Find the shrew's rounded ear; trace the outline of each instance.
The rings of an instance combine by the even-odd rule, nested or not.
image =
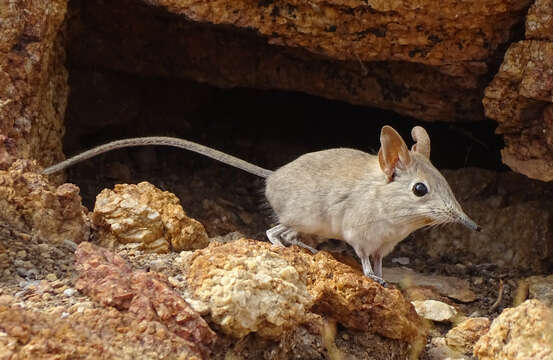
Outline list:
[[[411,159],[407,146],[399,134],[390,126],[384,126],[381,131],[380,139],[381,143],[381,147],[378,153],[379,164],[381,169],[386,176],[388,181],[392,181],[396,168],[405,168],[410,165]]]
[[[411,151],[419,153],[424,156],[428,159],[430,158],[430,139],[427,132],[423,127],[419,126],[414,126],[411,132],[411,136],[416,143],[412,146]]]

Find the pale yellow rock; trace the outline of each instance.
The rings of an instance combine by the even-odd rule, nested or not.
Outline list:
[[[480,360],[548,360],[553,359],[553,311],[538,300],[528,300],[516,307],[506,309],[493,322],[488,333],[480,338],[474,347],[474,355]]]
[[[312,299],[305,282],[298,270],[284,258],[268,246],[260,249],[244,247],[235,250],[230,257],[227,247],[213,244],[204,250],[197,251],[192,254],[182,253],[175,263],[188,269],[187,275],[191,288],[191,294],[198,302],[190,302],[196,311],[204,311],[208,308],[212,319],[227,334],[236,338],[242,338],[252,332],[257,332],[260,336],[268,338],[277,338],[284,332],[307,320]]]
[[[112,246],[116,243],[141,243],[146,251],[162,253],[171,250],[176,251],[198,249],[208,245],[208,236],[202,224],[195,220],[187,217],[177,197],[173,194],[159,189],[147,182],[142,182],[136,185],[130,184],[117,184],[113,190],[105,189],[97,196],[94,211],[91,215],[92,221],[99,231],[101,244]]]

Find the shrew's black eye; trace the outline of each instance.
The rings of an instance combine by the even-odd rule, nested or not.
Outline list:
[[[421,197],[427,194],[428,190],[425,184],[419,182],[414,185],[412,189],[414,194],[419,197]]]

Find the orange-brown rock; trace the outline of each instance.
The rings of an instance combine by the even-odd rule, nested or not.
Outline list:
[[[85,213],[86,209],[82,206],[78,187],[72,184],[64,184],[58,187],[52,186],[44,176],[38,174],[41,169],[35,162],[24,160],[18,160],[6,171],[0,169],[0,220],[14,228],[40,237],[52,242],[60,242],[64,240],[69,240],[77,243],[88,239],[91,230]]]
[[[163,7],[171,12],[184,15],[195,21],[229,25],[256,30],[260,34],[268,38],[269,43],[303,48],[330,58],[342,60],[375,60],[419,62],[435,65],[458,64],[468,61],[484,60],[490,56],[499,44],[507,40],[510,26],[519,19],[518,13],[530,4],[528,0],[491,0],[476,2],[440,1],[428,0],[415,3],[407,0],[366,0],[340,0],[304,2],[291,0],[252,2],[245,0],[234,1],[220,0],[201,2],[186,0],[147,0],[150,4]]]
[[[146,251],[163,253],[172,250],[177,251],[198,249],[208,245],[208,236],[202,224],[195,220],[187,217],[178,199],[174,194],[159,189],[147,182],[142,182],[136,185],[132,184],[116,184],[113,190],[105,189],[97,196],[94,211],[90,216],[99,233],[101,243],[108,246],[112,246],[116,243],[141,243]]]
[[[526,20],[526,36],[528,39],[532,39],[553,40],[553,3],[548,0],[535,0],[531,7],[529,9]]]
[[[17,305],[11,307],[0,305],[0,359],[73,359],[77,358],[110,359],[114,358],[131,360],[141,358],[186,359],[203,359],[202,354],[190,347],[190,342],[173,333],[157,321],[136,318],[135,314],[123,313],[114,308],[94,309],[64,313],[59,309],[46,312],[23,309]]]
[[[312,310],[317,313],[332,317],[345,326],[358,330],[374,332],[386,337],[411,342],[416,341],[425,336],[425,332],[422,321],[417,315],[411,303],[406,300],[398,289],[391,289],[385,288],[369,279],[360,272],[335,260],[329,253],[319,252],[314,256],[309,268],[308,283],[308,288],[314,299]]]
[[[553,34],[553,6],[549,0],[538,0],[530,7],[526,21],[526,40],[512,44],[506,53],[498,73],[486,89],[483,101],[486,115],[499,123],[497,132],[504,135],[506,146],[502,151],[503,162],[516,171],[529,177],[546,181],[553,180]]]
[[[84,242],[79,245],[76,254],[76,265],[79,277],[75,287],[103,305],[113,306],[120,310],[131,314],[139,321],[158,321],[166,330],[186,340],[188,347],[204,354],[209,353],[209,348],[215,340],[216,335],[199,315],[189,307],[185,300],[174,291],[168,282],[166,276],[155,272],[133,271],[127,263],[119,256],[106,249]]]
[[[154,8],[129,0],[112,3],[93,1],[73,1],[75,17],[70,20],[70,62],[80,67],[103,68],[151,76],[191,78],[220,87],[243,87],[299,91],[352,103],[391,109],[402,114],[433,121],[472,121],[484,119],[481,101],[490,59],[499,45],[507,41],[512,23],[521,21],[528,0],[489,0],[481,2],[468,2],[424,0],[414,4],[409,1],[338,1],[305,3],[294,1],[224,1],[196,2],[184,0],[148,0]]]
[[[63,130],[63,120],[68,94],[67,73],[64,67],[65,55],[62,32],[67,4],[66,0],[46,1],[3,1],[0,5],[1,20],[0,25],[0,169],[5,169],[17,158],[35,158],[43,165],[55,162],[62,158],[61,141]]]
[[[399,290],[384,288],[350,267],[337,261],[326,252],[321,252],[314,256],[296,247],[283,248],[256,241],[244,239],[225,244],[212,243],[206,248],[190,254],[182,254],[176,264],[182,266],[188,280],[190,296],[198,302],[192,304],[199,309],[207,309],[213,318],[227,333],[239,338],[252,331],[268,337],[278,337],[286,331],[309,319],[309,311],[335,320],[348,328],[375,333],[385,337],[412,343],[424,337],[421,320],[416,314],[411,304],[405,300]]]

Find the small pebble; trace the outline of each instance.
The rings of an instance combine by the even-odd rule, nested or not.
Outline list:
[[[67,312],[62,312],[61,316],[59,317],[62,319],[67,318],[70,314]]]
[[[398,258],[393,258],[392,261],[393,263],[397,263],[401,265],[408,265],[410,263],[410,259],[407,257],[396,257]]]
[[[57,275],[54,273],[50,273],[46,275],[46,279],[49,281],[53,281],[57,280]]]
[[[476,285],[482,285],[484,281],[485,280],[481,277],[477,277],[473,278],[473,284]]]
[[[76,250],[77,248],[77,244],[74,242],[70,240],[66,239],[63,241],[65,245],[71,249]]]
[[[62,292],[66,296],[70,297],[74,295],[77,291],[73,288],[68,288]]]
[[[21,259],[26,257],[27,255],[26,251],[24,250],[19,250],[21,251],[17,251],[16,256],[17,258],[21,258]]]

